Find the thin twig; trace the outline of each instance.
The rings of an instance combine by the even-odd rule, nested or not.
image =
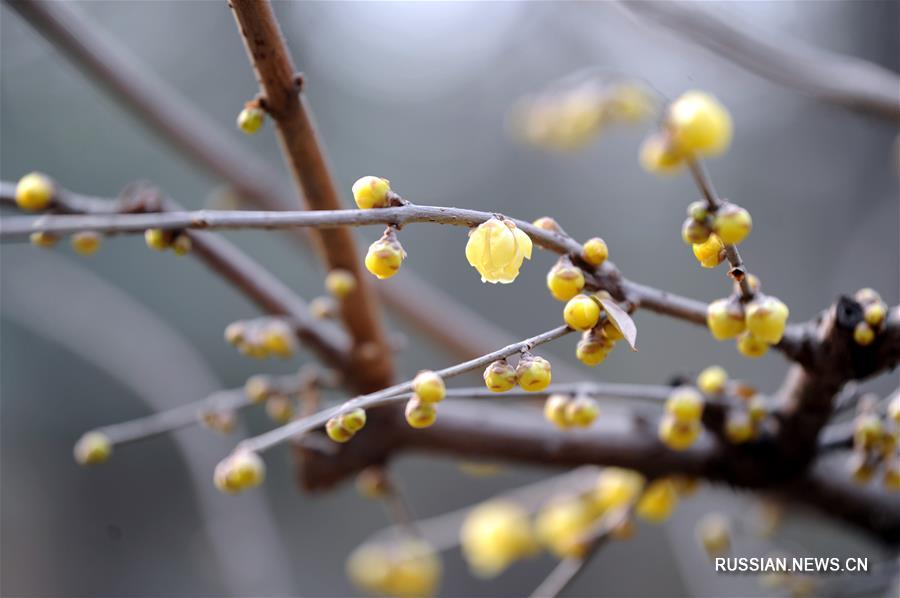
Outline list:
[[[702,161],[698,159],[690,158],[687,162],[691,173],[697,185],[707,202],[710,212],[715,212],[722,206],[722,202],[717,193]],[[755,292],[750,285],[748,273],[736,246],[732,244],[724,244],[726,257],[731,267],[730,273],[738,282],[743,300],[749,300],[754,297]]]
[[[259,436],[241,442],[235,450],[248,450],[261,452],[293,437],[322,426],[332,417],[356,408],[369,408],[397,400],[397,396],[412,390],[411,380],[372,393],[354,398],[338,406],[321,411],[310,417],[302,418]],[[496,360],[511,356],[526,348],[530,349],[561,337],[573,331],[566,326],[561,326],[508,346],[483,356],[436,371],[438,375],[445,379],[454,377],[485,366]]]

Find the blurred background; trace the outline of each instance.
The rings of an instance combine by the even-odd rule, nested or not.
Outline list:
[[[275,5],[345,198],[359,175],[388,177],[397,191],[414,202],[497,211],[528,220],[552,214],[575,239],[602,235],[616,264],[632,279],[707,301],[729,292],[723,273],[701,270],[679,237],[685,208],[698,194],[687,174],[661,178],[642,172],[636,157],[647,126],[613,128],[576,153],[553,152],[523,145],[509,134],[506,116],[519,99],[580,68],[598,66],[642,78],[671,98],[692,87],[711,91],[730,109],[736,126],[732,149],[707,164],[720,193],[751,210],[755,227],[741,252],[766,289],[789,304],[794,322],[810,318],[840,294],[874,286],[891,305],[899,299],[898,183],[891,155],[897,131],[885,122],[828,105],[757,77],[663,29],[636,20],[613,3],[364,3],[285,2]],[[123,447],[104,466],[83,470],[72,460],[71,447],[83,431],[202,398],[215,389],[238,387],[254,372],[288,373],[309,359],[305,353],[289,361],[249,361],[223,342],[222,331],[232,321],[257,315],[255,308],[195,260],[148,251],[140,237],[109,238],[93,258],[77,258],[65,243],[50,252],[25,245],[0,247],[2,521],[0,593],[6,596],[355,596],[343,573],[345,556],[371,532],[389,524],[380,507],[357,496],[350,483],[323,495],[304,495],[296,488],[286,447],[267,453],[269,478],[261,489],[235,497],[218,494],[210,484],[212,467],[245,434],[259,433],[271,425],[259,410],[250,410],[232,438],[195,428]],[[96,86],[5,4],[0,9],[0,175],[7,181],[39,169],[73,192],[112,197],[133,181],[150,181],[191,209],[205,206],[222,184],[186,160]],[[243,146],[284,172],[271,126],[253,138],[234,128],[235,114],[258,90],[226,2],[78,2],[74,6],[125,46]],[[752,514],[753,501],[726,488],[706,488],[663,526],[642,525],[634,540],[608,546],[569,590],[572,596],[766,595],[753,576],[717,576],[691,536],[696,519],[710,510]],[[413,271],[521,339],[558,324],[560,308],[545,289],[544,276],[556,257],[538,251],[514,285],[483,285],[464,259],[465,232],[458,228],[421,225],[404,229],[401,239],[410,256],[397,278]],[[755,30],[791,37],[898,69],[898,2],[705,3],[702,7]],[[788,365],[775,351],[755,362],[740,357],[731,343],[717,344],[704,329],[642,312],[637,315],[640,353],[618,350],[598,369],[579,368],[586,379],[664,384],[674,374],[692,374],[715,362],[766,392],[776,389]],[[434,516],[553,473],[539,468],[509,467],[493,478],[467,478],[452,460],[415,455],[397,460],[396,474],[417,516]],[[282,234],[253,231],[227,234],[307,299],[323,293],[322,276],[313,260]],[[803,555],[869,555],[877,562],[889,557],[856,531],[800,510],[789,518],[780,541]],[[554,566],[546,555],[488,582],[470,576],[456,549],[444,554],[445,573],[440,593],[445,596],[518,596],[530,593]],[[391,326],[409,336],[410,346],[396,357],[401,377],[457,360],[389,313]],[[553,361],[578,367],[570,338],[540,350]],[[766,542],[744,535],[735,539],[737,554],[760,555],[770,551]],[[899,382],[896,373],[866,385],[888,393]],[[374,227],[357,232],[363,248],[382,232]]]

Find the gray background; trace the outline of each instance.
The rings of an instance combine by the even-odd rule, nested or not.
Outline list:
[[[385,176],[411,201],[498,211],[529,219],[552,213],[575,238],[602,235],[621,270],[636,280],[709,301],[726,293],[724,275],[700,269],[678,236],[685,205],[698,195],[687,175],[659,179],[641,171],[636,159],[643,128],[610,130],[583,151],[560,155],[520,145],[505,132],[504,117],[517,98],[581,67],[599,65],[643,77],[670,96],[695,86],[715,93],[733,112],[736,136],[729,154],[708,163],[720,192],[752,210],[756,229],[741,250],[768,290],[790,305],[792,320],[807,319],[841,293],[872,285],[892,304],[898,301],[898,188],[890,157],[896,132],[883,122],[827,106],[756,77],[663,31],[633,21],[612,4],[368,4],[278,3],[277,12],[299,68],[307,74],[308,94],[343,192],[364,173]],[[123,448],[103,467],[85,471],[72,462],[71,445],[84,430],[197,399],[215,388],[238,386],[255,371],[289,372],[306,360],[248,362],[220,340],[226,323],[256,314],[252,306],[195,262],[149,252],[138,237],[109,239],[95,258],[77,258],[64,246],[49,252],[25,246],[2,246],[2,424],[2,595],[7,596],[88,596],[349,595],[355,592],[342,575],[344,557],[363,537],[387,523],[378,506],[359,499],[348,484],[327,495],[303,496],[293,484],[287,450],[272,451],[265,487],[237,498],[216,495],[208,482],[212,466],[236,442],[197,428]],[[37,168],[74,191],[111,196],[136,179],[151,181],[189,207],[201,207],[219,183],[175,153],[95,86],[5,5],[0,10],[1,177],[13,180]],[[257,88],[225,2],[94,3],[77,5],[247,148],[282,169],[271,127],[252,139],[233,130],[234,115]],[[682,506],[673,521],[663,527],[643,525],[636,540],[610,546],[569,591],[571,595],[745,595],[764,592],[751,578],[715,576],[690,537],[695,520],[709,509],[745,510],[743,495],[710,488]],[[464,234],[460,229],[421,225],[401,233],[410,256],[400,275],[411,269],[521,338],[558,324],[560,307],[543,288],[552,257],[539,252],[513,286],[482,285],[463,257]],[[888,2],[709,4],[705,7],[744,22],[896,68],[898,3]],[[637,315],[641,352],[616,351],[604,365],[583,375],[609,381],[663,383],[674,373],[695,372],[713,361],[770,392],[788,367],[776,353],[750,362],[697,327],[643,313]],[[415,511],[423,517],[460,507],[549,472],[515,466],[497,478],[466,479],[448,459],[418,457],[399,460],[397,471]],[[321,277],[310,259],[277,233],[247,232],[228,235],[307,298],[321,293]],[[548,556],[515,568],[490,584],[468,576],[457,552],[446,553],[442,596],[514,596],[529,593],[553,565]],[[813,514],[798,513],[784,532],[785,542],[814,554],[881,554],[861,536]],[[402,375],[451,363],[452,358],[392,317],[413,345],[397,359]],[[561,341],[543,353],[574,362],[570,341]],[[762,554],[766,547],[749,537],[738,540],[739,554]],[[268,427],[264,414],[251,413],[245,425],[253,433]],[[871,385],[882,393],[896,385],[896,374]],[[375,228],[357,233],[362,246],[380,234]]]

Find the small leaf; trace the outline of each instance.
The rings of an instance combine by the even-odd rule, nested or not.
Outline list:
[[[637,351],[635,344],[637,331],[635,324],[631,317],[613,300],[607,297],[596,296],[595,299],[600,302],[606,312],[608,318],[621,333],[630,346],[633,351]]]

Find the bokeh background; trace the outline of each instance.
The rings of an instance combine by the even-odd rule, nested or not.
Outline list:
[[[636,158],[645,127],[611,129],[578,153],[556,153],[524,146],[507,134],[506,115],[518,98],[582,67],[599,66],[643,78],[671,97],[695,86],[715,93],[732,111],[736,134],[730,153],[708,163],[719,191],[752,210],[755,228],[741,252],[766,289],[787,301],[794,321],[809,318],[839,294],[873,286],[891,303],[898,302],[898,184],[891,156],[896,130],[882,121],[829,106],[759,78],[665,31],[635,20],[612,3],[282,3],[276,7],[345,197],[357,176],[377,173],[414,202],[501,211],[528,220],[551,213],[575,238],[603,235],[618,266],[631,278],[708,301],[728,292],[722,273],[701,270],[679,238],[684,207],[698,195],[687,175],[657,178],[641,171]],[[325,495],[303,495],[295,485],[287,449],[269,454],[269,479],[261,489],[238,497],[218,495],[210,483],[212,467],[238,440],[196,428],[124,447],[103,467],[85,470],[73,463],[70,447],[84,430],[202,398],[212,390],[239,386],[253,372],[291,372],[309,358],[305,354],[286,362],[249,362],[221,340],[227,323],[257,314],[253,306],[195,261],[149,252],[138,236],[105,240],[99,255],[77,258],[65,244],[52,251],[5,244],[0,249],[2,517],[0,593],[5,596],[355,596],[343,573],[344,557],[369,533],[388,524],[380,508],[358,497],[349,483]],[[203,207],[222,184],[187,161],[89,80],[5,4],[0,9],[0,175],[7,181],[39,169],[77,192],[112,197],[134,180],[151,181],[190,208]],[[234,129],[234,115],[257,88],[226,2],[87,2],[74,4],[243,146],[284,172],[271,126],[250,139]],[[691,537],[696,518],[713,508],[752,517],[752,501],[727,489],[710,487],[682,505],[671,523],[642,527],[634,540],[609,546],[568,591],[576,596],[766,595],[753,577],[717,576]],[[465,234],[461,229],[421,225],[402,231],[409,258],[397,278],[412,270],[521,339],[559,323],[559,306],[544,289],[544,274],[555,258],[539,252],[514,285],[482,285],[463,257]],[[758,31],[792,37],[898,69],[898,2],[735,2],[703,6]],[[716,362],[767,391],[775,390],[788,365],[774,352],[756,362],[741,358],[730,343],[718,344],[702,329],[642,312],[638,315],[640,353],[621,350],[585,377],[621,382],[659,383]],[[461,507],[552,472],[511,466],[493,478],[467,478],[450,459],[415,456],[398,460],[397,475],[416,513],[424,517]],[[321,273],[309,256],[280,234],[255,231],[227,235],[307,298],[322,294]],[[798,511],[789,520],[780,542],[803,554],[888,556],[863,536],[817,515]],[[444,596],[516,596],[528,594],[554,565],[548,556],[513,568],[492,583],[469,576],[456,550],[445,554]],[[409,337],[409,347],[396,358],[402,376],[452,363],[455,359],[389,313],[391,325]],[[766,543],[746,534],[736,540],[738,554],[764,555]],[[250,412],[236,435],[261,432],[270,425],[262,413]],[[568,339],[541,352],[577,367]],[[882,393],[898,385],[895,374],[868,385]],[[357,232],[361,248],[381,233],[373,228]]]

